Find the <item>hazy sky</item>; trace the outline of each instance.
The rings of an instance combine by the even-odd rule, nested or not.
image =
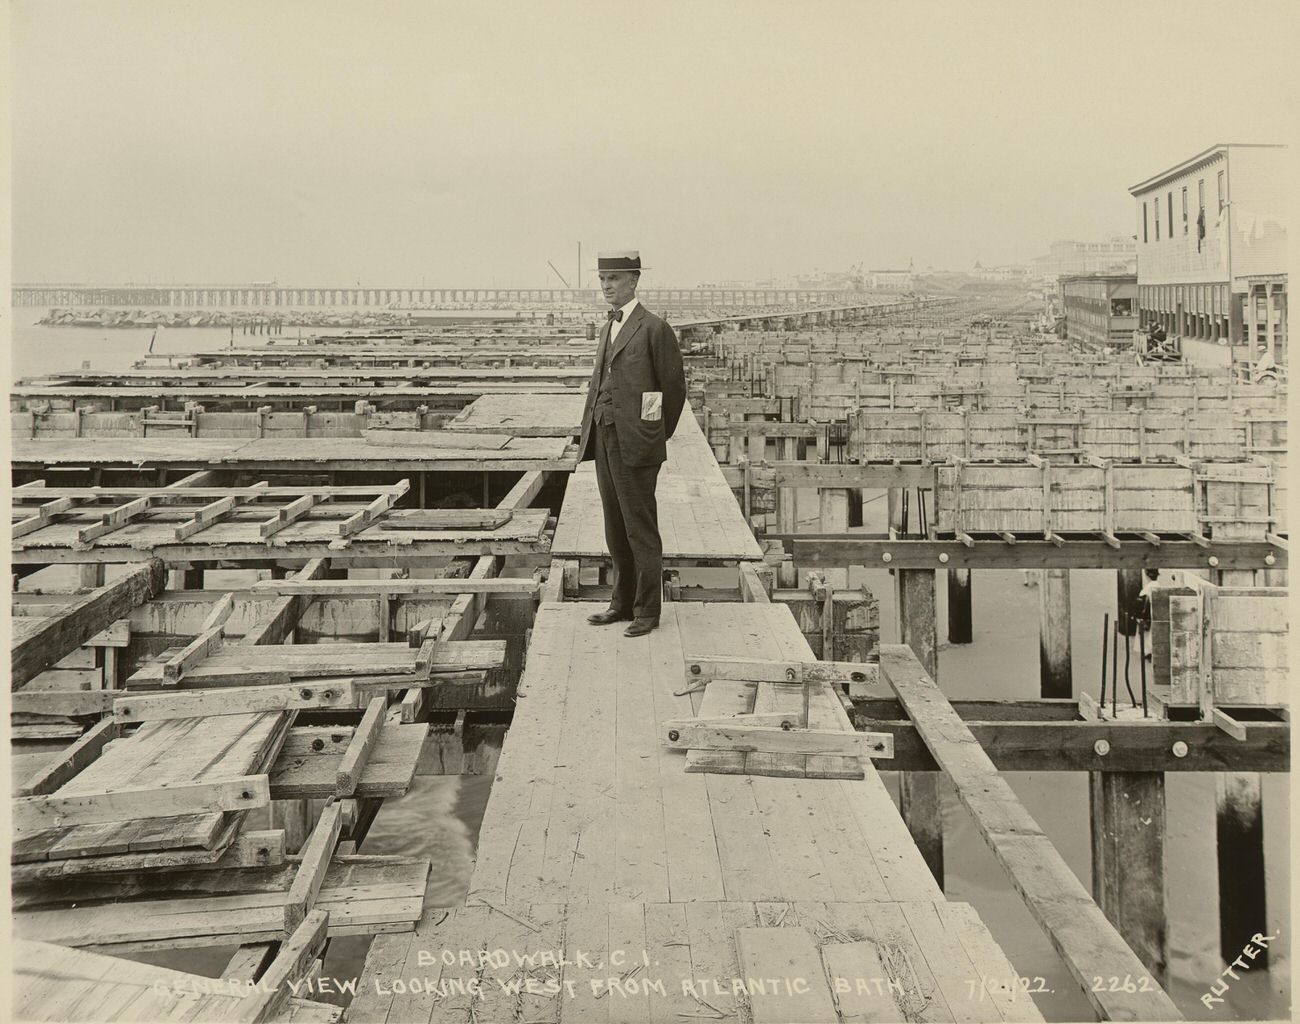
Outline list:
[[[1289,142],[1297,4],[1095,3],[651,3],[225,2],[16,0],[12,8],[13,279],[18,280],[276,281],[306,284],[554,284],[548,258],[575,284],[577,241],[590,268],[595,249],[638,245],[651,268],[646,285],[908,264],[956,268],[1029,260],[1056,238],[1091,239],[1134,228],[1128,186],[1217,142]]]

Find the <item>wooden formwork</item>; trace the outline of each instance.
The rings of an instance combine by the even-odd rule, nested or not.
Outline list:
[[[1055,415],[1038,410],[1031,414],[979,412],[906,411],[882,412],[861,408],[852,420],[851,454],[862,461],[900,460],[938,462],[959,458],[975,461],[1013,460],[1031,453],[1042,455],[1086,455],[1122,461],[1239,460],[1250,451],[1245,421],[1234,421],[1215,414],[1183,414],[1080,412]]]
[[[1286,589],[1219,587],[1191,577],[1192,587],[1164,588],[1153,601],[1153,660],[1157,681],[1168,681],[1170,703],[1199,705],[1203,712],[1211,712],[1216,704],[1289,705],[1288,668],[1288,597]]]
[[[1275,499],[1274,475],[1272,466],[1251,461],[1238,463],[1207,463],[1197,466],[1196,479],[1198,516],[1207,535],[1226,540],[1260,540],[1283,529]]]
[[[1041,460],[1023,463],[974,464],[961,461],[937,467],[934,516],[936,529],[943,534],[1034,534],[1087,533],[1113,536],[1118,533],[1198,533],[1192,469],[1172,464],[1120,464],[1060,465]]]

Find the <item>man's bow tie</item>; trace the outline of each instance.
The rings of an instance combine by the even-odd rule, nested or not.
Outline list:
[[[611,310],[607,312],[607,319],[612,322],[621,322],[623,318],[623,309]]]

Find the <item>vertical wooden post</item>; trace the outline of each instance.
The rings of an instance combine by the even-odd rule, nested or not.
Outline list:
[[[849,507],[848,502],[849,490],[841,488],[828,488],[819,490],[820,530],[824,533],[847,533]]]
[[[972,591],[972,575],[970,569],[948,569],[947,575],[948,617],[948,639],[951,644],[970,644],[973,639]]]
[[[1216,825],[1221,955],[1227,963],[1238,957],[1254,933],[1267,930],[1261,782],[1258,773],[1220,772],[1216,774]],[[1267,966],[1266,950],[1251,966]]]
[[[494,706],[511,706],[524,666],[526,655],[525,635],[533,626],[535,610],[532,602],[512,599],[489,599],[486,604],[482,628],[474,634],[475,639],[500,639],[506,642],[506,655],[501,668],[488,671],[486,685],[482,691],[485,702]]]
[[[1070,569],[1042,569],[1039,583],[1040,599],[1040,695],[1045,698],[1068,698],[1072,696],[1072,670],[1070,592]]]
[[[924,669],[937,682],[938,670],[936,608],[936,575],[934,570],[896,569],[895,574],[896,601],[898,610],[900,640],[911,647]],[[900,772],[900,812],[914,840],[939,885],[943,887],[943,837],[938,772]]]
[[[1166,828],[1164,773],[1157,772],[1090,772],[1092,863],[1092,893],[1099,906],[1148,969],[1153,980],[1164,988],[1167,982],[1168,968],[1164,876],[1164,851]]]
[[[82,563],[77,566],[78,578],[78,586],[84,588],[98,588],[104,586],[105,578],[105,564],[101,562],[92,562],[90,563]]]
[[[795,533],[797,528],[797,489],[788,487],[777,487],[777,533]],[[780,461],[796,461],[796,439],[792,437],[782,437],[778,439]]]
[[[202,590],[204,583],[204,572],[202,568],[190,567],[186,568],[169,570],[168,589],[185,590]]]
[[[1139,605],[1144,576],[1142,569],[1117,569],[1116,573],[1117,581],[1117,622],[1121,633],[1128,638],[1136,634],[1136,613]]]
[[[861,489],[853,488],[845,491],[847,508],[847,527],[863,527],[863,493]]]
[[[1216,825],[1221,955],[1229,963],[1238,956],[1255,931],[1267,931],[1267,918],[1261,780],[1258,773],[1220,772],[1216,774]],[[1251,586],[1255,583],[1253,570],[1226,570],[1215,573],[1220,586]],[[1262,967],[1268,965],[1266,950],[1254,963]]]
[[[835,661],[862,662],[877,654],[879,645],[879,612],[878,601],[864,585],[856,589],[848,589],[835,593],[832,608],[833,620],[831,628],[832,649],[829,656]]]

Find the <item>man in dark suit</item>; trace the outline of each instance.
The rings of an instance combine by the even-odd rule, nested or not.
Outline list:
[[[602,330],[582,421],[580,460],[594,459],[603,512],[606,539],[613,565],[613,592],[609,609],[588,617],[597,626],[630,619],[625,635],[643,636],[659,625],[662,593],[662,544],[658,527],[655,490],[660,467],[666,459],[666,439],[673,434],[685,403],[686,389],[682,360],[676,336],[666,322],[643,307],[635,295],[642,266],[638,251],[600,252],[597,269],[604,298],[611,307]]]

